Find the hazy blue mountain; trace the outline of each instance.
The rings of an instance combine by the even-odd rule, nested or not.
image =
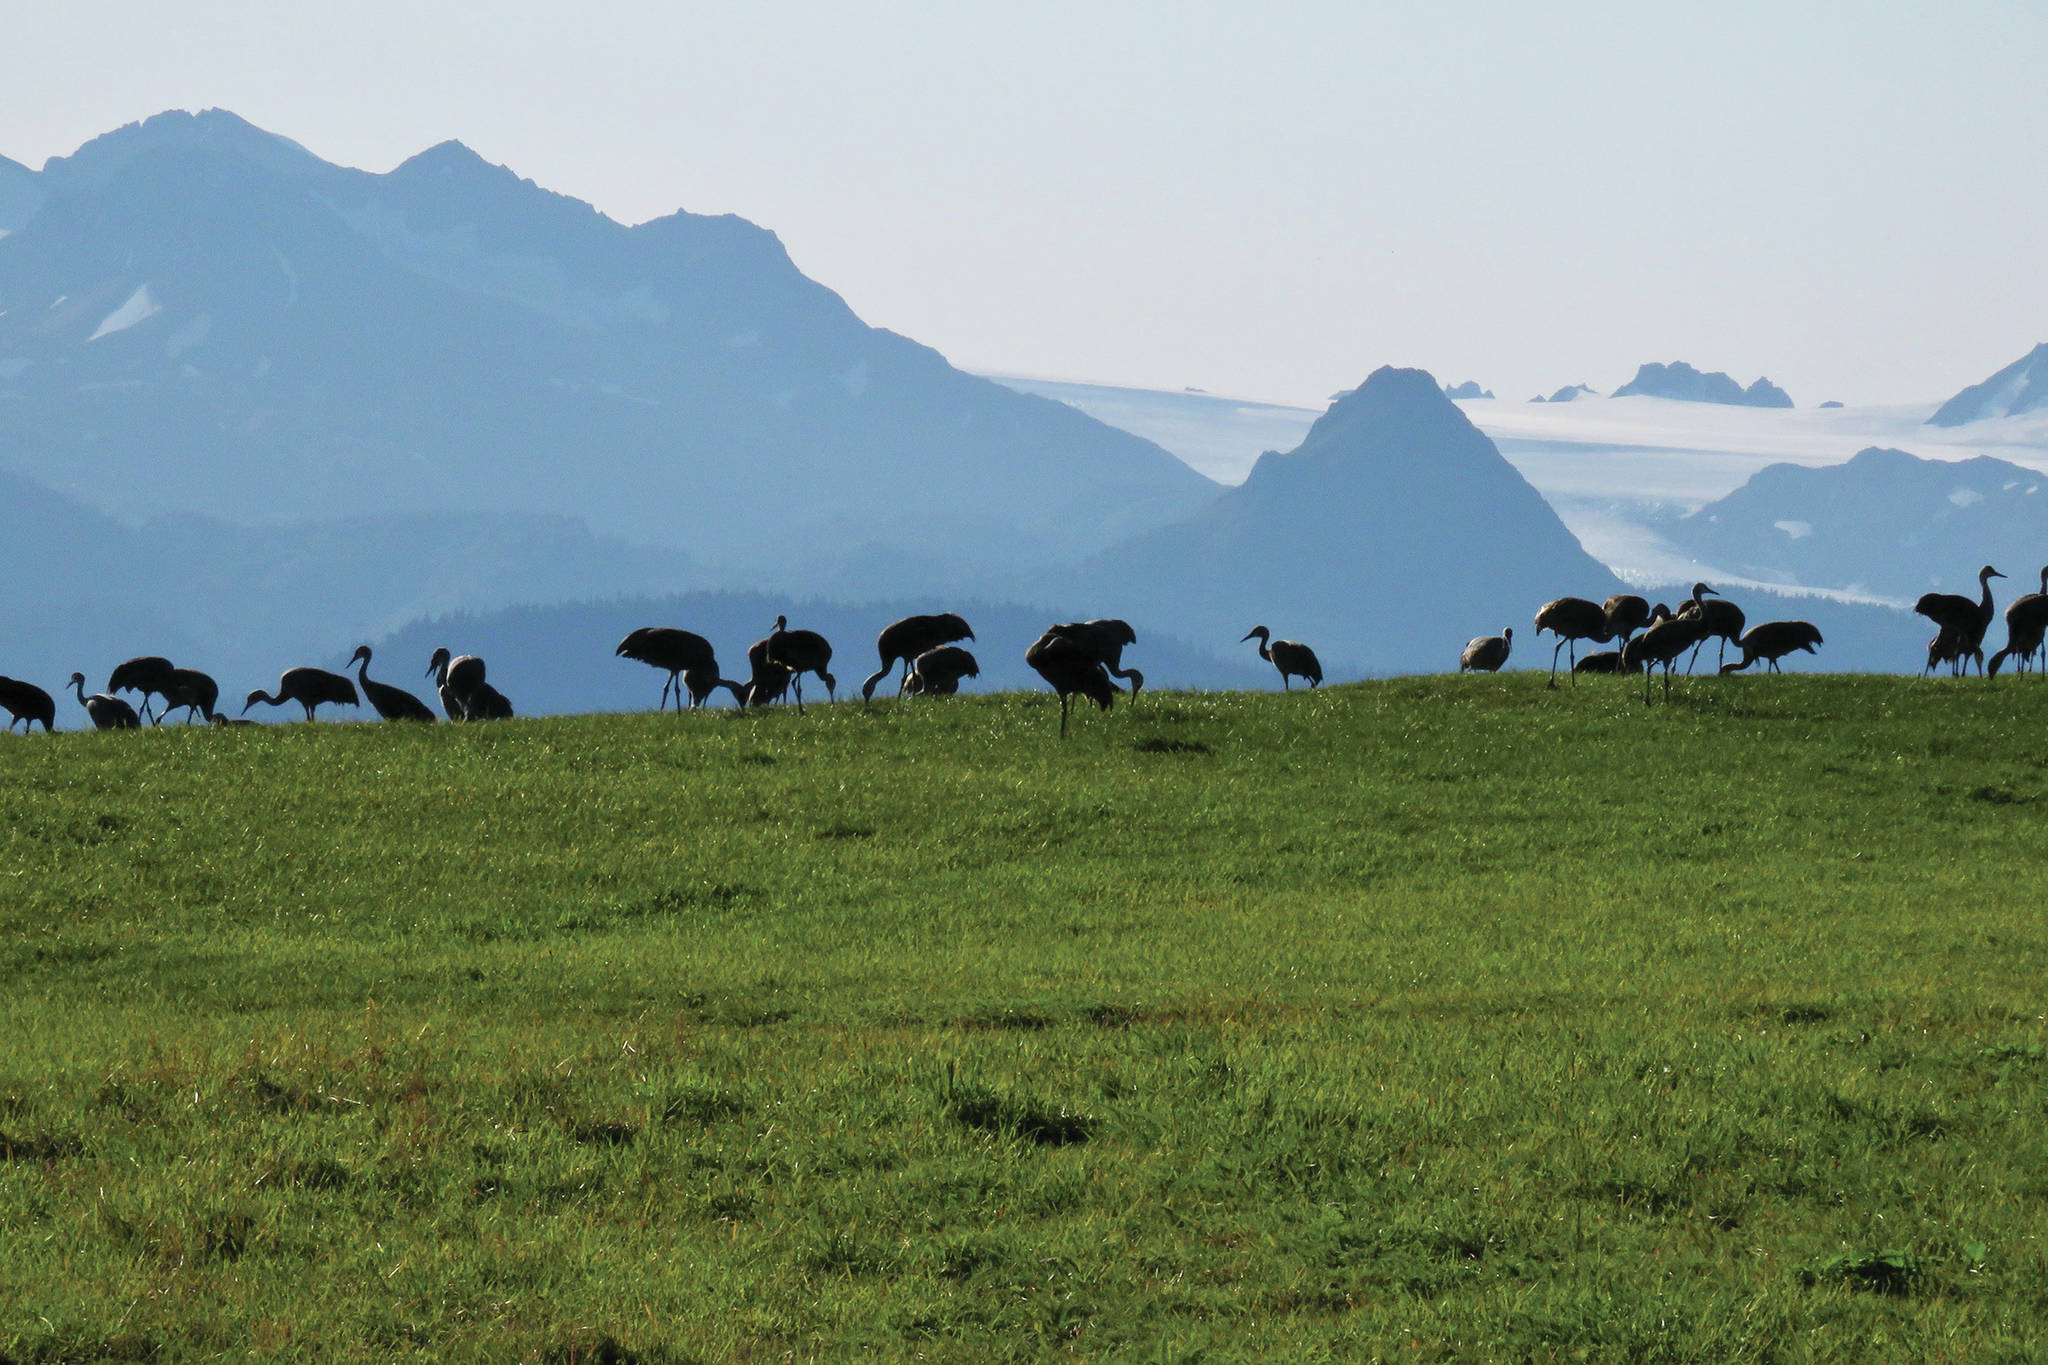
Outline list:
[[[1668,526],[1667,537],[1699,558],[1757,580],[1856,591],[1910,602],[1926,591],[1975,591],[1974,574],[1987,561],[2002,569],[2025,591],[2038,587],[2038,570],[2048,559],[2048,477],[1988,456],[1954,462],[1922,459],[1901,450],[1870,448],[1841,465],[1818,468],[1779,463],[1759,471],[1733,493]]]
[[[2020,359],[1978,384],[1965,388],[1942,405],[1929,419],[1930,424],[1951,427],[1989,418],[2013,416],[2048,408],[2048,343],[2041,343]]]
[[[1477,382],[1469,380],[1454,386],[1445,386],[1445,396],[1453,400],[1476,399],[1491,399],[1495,397],[1491,391],[1483,389]]]
[[[906,554],[962,574],[995,574],[1081,556],[1203,505],[1217,489],[1157,446],[1070,409],[954,370],[936,352],[861,322],[835,294],[799,273],[773,234],[737,218],[678,214],[629,228],[445,142],[383,176],[348,170],[218,111],[163,115],[95,140],[37,177],[50,199],[0,247],[0,464],[130,519],[179,510],[244,522],[417,515],[449,509],[578,517],[598,534],[684,549],[724,580],[803,584],[827,567]]]
[[[1535,402],[1564,403],[1571,402],[1583,397],[1597,397],[1599,392],[1584,384],[1575,384],[1560,388],[1547,398],[1539,394],[1533,397],[1530,401]]]
[[[538,515],[455,513],[348,519],[290,527],[245,527],[184,513],[130,526],[13,475],[0,473],[0,554],[7,566],[9,591],[0,607],[0,672],[51,687],[77,668],[98,687],[113,664],[136,654],[165,654],[245,692],[290,666],[340,654],[422,616],[472,606],[483,610],[525,601],[604,596],[626,589],[654,591],[691,580],[695,568],[687,555],[595,536],[579,520]]]
[[[1023,661],[1024,650],[1053,622],[1112,614],[1113,603],[1078,597],[1063,610],[946,598],[921,598],[857,605],[754,593],[720,592],[512,608],[491,613],[462,613],[413,623],[377,644],[372,676],[414,682],[438,645],[484,657],[492,680],[523,714],[656,709],[666,675],[644,664],[615,657],[612,651],[632,629],[653,625],[687,628],[713,642],[724,676],[745,682],[747,647],[768,633],[777,614],[787,615],[793,628],[818,630],[834,645],[832,666],[840,697],[858,701],[861,680],[880,666],[874,641],[883,627],[905,615],[958,610],[976,630],[976,639],[962,644],[977,656],[981,676],[963,682],[963,693],[1045,687]],[[1150,688],[1241,688],[1265,686],[1272,671],[1246,646],[1242,656],[1225,646],[1210,652],[1163,634],[1142,618],[1134,620],[1139,642],[1125,652],[1125,664],[1140,668]],[[876,698],[894,697],[898,672],[892,672],[876,689]],[[713,704],[731,708],[731,697],[719,691]],[[806,705],[813,697],[813,682],[806,678]]]
[[[15,231],[25,224],[47,197],[35,172],[24,166],[0,155],[0,234]]]
[[[1762,377],[1746,389],[1724,372],[1703,373],[1681,361],[1668,364],[1648,363],[1641,365],[1635,378],[1615,391],[1614,397],[1640,395],[1680,400],[1768,408],[1790,408],[1795,406],[1788,394]]]
[[[1264,455],[1244,483],[1182,523],[1141,535],[1090,562],[1082,579],[1132,605],[1129,610],[1191,640],[1224,649],[1256,623],[1315,646],[1332,677],[1347,671],[1437,671],[1453,667],[1466,640],[1511,625],[1521,634],[1544,599],[1570,594],[1598,599],[1621,588],[1612,573],[1588,555],[1540,496],[1424,371],[1388,367],[1333,404],[1292,453]]]

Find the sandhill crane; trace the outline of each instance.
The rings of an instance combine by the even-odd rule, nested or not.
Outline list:
[[[783,697],[788,690],[792,675],[791,670],[783,665],[770,659],[768,652],[768,641],[765,637],[749,647],[750,680],[741,699],[743,705],[765,706]]]
[[[1778,661],[1785,655],[1800,650],[1817,654],[1817,646],[1823,643],[1821,632],[1811,623],[1799,620],[1763,622],[1745,632],[1738,642],[1744,654],[1740,662],[1721,664],[1719,671],[1724,674],[1745,670],[1758,659],[1766,660],[1772,673],[1781,672]]]
[[[912,662],[905,684],[905,690],[912,695],[952,695],[956,693],[963,677],[978,677],[978,664],[972,653],[957,645],[944,644],[919,653]]]
[[[514,710],[509,700],[488,682],[479,682],[469,699],[471,720],[511,720],[514,716]]]
[[[748,684],[724,678],[713,670],[685,670],[682,676],[683,687],[689,693],[692,709],[703,706],[711,694],[721,687],[730,692],[736,705],[743,707],[746,703],[746,691]]]
[[[836,700],[836,680],[828,670],[833,648],[823,636],[811,630],[788,630],[786,616],[779,615],[766,641],[768,659],[790,671],[798,712],[802,715],[801,675],[806,672],[813,672],[828,687],[828,698]]]
[[[169,659],[158,656],[138,656],[117,665],[110,675],[105,695],[112,695],[129,690],[136,690],[142,697],[141,718],[152,718],[148,699],[153,695],[163,695],[176,668]]]
[[[1700,618],[1702,634],[1688,663],[1689,675],[1706,638],[1719,638],[1721,642],[1717,657],[1717,666],[1725,661],[1725,649],[1730,642],[1738,642],[1745,629],[1745,616],[1740,608],[1720,597],[1717,591],[1702,583],[1694,583],[1692,596],[1681,609],[1681,614],[1693,614]]]
[[[274,696],[259,689],[251,692],[246,700],[243,714],[259,701],[272,707],[295,701],[304,708],[306,721],[313,721],[316,707],[321,704],[360,705],[354,682],[342,675],[314,667],[294,667],[281,673],[277,692]]]
[[[1633,670],[1624,670],[1623,652],[1613,649],[1591,653],[1575,662],[1572,669],[1573,675],[1611,675]]]
[[[1604,607],[1585,599],[1567,597],[1549,601],[1535,614],[1534,623],[1539,634],[1547,630],[1557,634],[1558,643],[1553,652],[1553,662],[1548,686],[1554,688],[1558,652],[1570,646],[1574,681],[1576,674],[1576,643],[1581,640],[1604,644],[1614,637]]]
[[[431,657],[426,675],[434,678],[444,710],[451,722],[482,718],[476,712],[474,698],[485,681],[486,667],[482,659],[472,655],[452,656],[447,647],[438,647]]]
[[[1323,675],[1320,663],[1312,648],[1297,641],[1287,640],[1271,641],[1268,627],[1261,625],[1253,628],[1240,642],[1259,639],[1259,657],[1274,664],[1283,679],[1283,690],[1291,690],[1290,676],[1303,676],[1312,690],[1321,684]]]
[[[371,646],[362,643],[354,652],[350,661],[358,666],[357,680],[364,696],[382,719],[387,721],[408,720],[433,723],[436,718],[431,708],[407,690],[367,678],[367,667],[373,656]]]
[[[1923,676],[1930,675],[1941,664],[1950,664],[1953,673],[1959,664],[1966,668],[1969,661],[1975,660],[1982,670],[1984,659],[1981,648],[1969,648],[1955,631],[1944,628],[1928,640],[1926,662],[1923,669]]]
[[[1989,578],[2005,576],[1987,563],[1978,573],[1981,595],[1977,602],[1958,594],[1930,593],[1923,595],[1915,605],[1915,611],[1935,622],[1952,647],[1953,674],[1959,676],[1966,670],[1966,660],[1973,655],[1979,659],[1980,675],[1983,671],[1981,648],[1983,636],[1994,614],[1994,606],[1989,584]]]
[[[1698,613],[1687,612],[1659,620],[1631,641],[1621,652],[1623,671],[1633,672],[1638,668],[1645,670],[1645,705],[1650,703],[1650,675],[1658,663],[1664,667],[1664,694],[1668,698],[1672,666],[1677,656],[1699,646],[1706,637],[1704,620]]]
[[[720,675],[714,648],[706,638],[686,630],[666,627],[642,627],[631,632],[615,649],[615,656],[638,661],[668,672],[657,710],[665,709],[672,688],[679,713],[683,710],[686,689],[692,709],[698,707],[719,685],[729,686],[737,699],[741,695],[738,684],[727,683]]]
[[[6,677],[0,677],[0,709],[7,709],[12,717],[8,728],[11,732],[15,723],[22,723],[24,733],[32,732],[34,721],[41,720],[47,733],[53,730],[55,705],[51,695],[33,683]]]
[[[1607,619],[1612,638],[1617,639],[1624,648],[1632,636],[1650,623],[1652,610],[1646,599],[1635,594],[1615,594],[1606,599],[1602,609]]]
[[[163,681],[164,685],[160,690],[165,705],[156,719],[159,724],[173,709],[188,709],[188,724],[201,715],[210,720],[215,712],[219,696],[219,684],[209,675],[196,669],[174,668]]]
[[[84,674],[75,671],[70,680],[80,703],[97,729],[108,730],[139,728],[141,721],[135,709],[124,700],[106,693],[97,693],[87,696],[84,691]]]
[[[2022,595],[2009,604],[2004,613],[2008,631],[2007,645],[1992,655],[1984,670],[1991,676],[1995,676],[2006,659],[2012,656],[2018,658],[2018,670],[2023,675],[2032,656],[2043,648],[2044,638],[2048,638],[2048,566],[2041,570],[2041,592]]]
[[[1026,661],[1059,695],[1061,707],[1061,738],[1065,736],[1071,695],[1078,693],[1096,702],[1103,712],[1112,708],[1114,696],[1121,690],[1111,679],[1108,665],[1086,644],[1063,632],[1063,627],[1055,626],[1040,637],[1026,652]]]
[[[1460,671],[1474,671],[1497,672],[1508,660],[1512,647],[1512,628],[1507,626],[1499,636],[1476,637],[1469,641],[1460,655]]]
[[[899,683],[899,696],[906,689],[913,661],[930,650],[964,639],[974,640],[973,632],[963,617],[954,613],[907,616],[884,628],[876,642],[881,667],[862,682],[861,692],[864,705],[869,701],[876,686],[897,663],[904,665],[905,673]]]
[[[1144,684],[1143,674],[1135,668],[1125,669],[1121,664],[1121,650],[1136,643],[1135,631],[1127,622],[1116,618],[1101,618],[1081,622],[1055,624],[1048,633],[1061,635],[1097,659],[1111,677],[1127,681],[1134,701]]]

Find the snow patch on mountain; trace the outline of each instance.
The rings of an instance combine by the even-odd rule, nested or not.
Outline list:
[[[135,290],[124,303],[107,316],[87,339],[89,343],[132,328],[161,312],[162,308],[153,295],[149,284],[145,283]]]

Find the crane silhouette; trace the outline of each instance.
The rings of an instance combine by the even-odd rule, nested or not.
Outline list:
[[[2041,592],[2022,595],[2009,604],[2004,613],[2008,631],[2007,645],[1992,655],[1984,669],[1989,676],[1996,676],[2006,658],[2017,658],[2019,672],[2024,675],[2031,657],[2043,648],[2044,637],[2048,637],[2048,566],[2041,570]]]
[[[1582,598],[1566,597],[1549,601],[1539,609],[1534,620],[1538,635],[1548,630],[1558,636],[1548,686],[1554,688],[1558,653],[1569,646],[1574,685],[1576,676],[1576,643],[1582,640],[1604,644],[1613,638],[1613,631],[1603,606]]]
[[[765,706],[781,698],[788,692],[792,674],[789,668],[770,659],[768,652],[768,640],[763,638],[749,647],[748,654],[750,679],[740,699],[743,706]]]
[[[1053,625],[1048,633],[1060,635],[1101,662],[1109,677],[1127,681],[1133,701],[1144,686],[1144,675],[1135,668],[1125,669],[1120,662],[1123,647],[1136,645],[1135,631],[1127,622],[1116,618],[1101,618],[1086,621]]]
[[[1707,638],[1719,638],[1721,643],[1716,666],[1725,662],[1725,651],[1729,642],[1738,642],[1745,628],[1745,616],[1741,609],[1723,598],[1706,584],[1696,582],[1693,586],[1693,595],[1681,609],[1681,615],[1689,613],[1700,617],[1702,634],[1688,663],[1688,675],[1692,672],[1699,651]]]
[[[433,677],[445,712],[452,722],[486,718],[481,713],[481,689],[485,686],[486,666],[481,658],[472,655],[452,656],[447,647],[437,647],[431,657],[426,676]]]
[[[408,720],[432,723],[437,719],[431,708],[406,689],[369,679],[366,670],[373,656],[371,646],[362,643],[354,652],[350,660],[358,666],[357,678],[362,694],[382,719],[387,721]]]
[[[360,705],[354,682],[342,675],[314,667],[294,667],[281,673],[277,693],[272,695],[260,689],[251,692],[245,703],[243,714],[259,701],[274,707],[295,701],[304,708],[306,721],[313,721],[316,706],[323,704]]]
[[[712,644],[705,638],[687,630],[665,627],[642,627],[631,632],[615,649],[615,656],[638,661],[668,672],[658,708],[665,710],[672,688],[679,714],[683,709],[686,690],[692,710],[701,705],[720,685],[729,689],[737,700],[744,704],[742,685],[722,678]]]
[[[1291,676],[1303,676],[1311,689],[1319,686],[1323,678],[1322,667],[1312,648],[1297,641],[1287,640],[1271,641],[1268,627],[1256,626],[1243,637],[1240,642],[1259,639],[1259,656],[1275,665],[1283,679],[1283,690],[1291,690]]]
[[[1787,654],[1801,650],[1817,654],[1817,646],[1823,643],[1821,632],[1811,623],[1799,620],[1764,622],[1746,631],[1738,642],[1744,654],[1739,663],[1722,663],[1719,668],[1721,675],[1745,670],[1759,659],[1767,661],[1770,673],[1781,672],[1778,661]]]
[[[836,700],[836,680],[829,670],[832,649],[825,637],[811,630],[788,630],[786,616],[778,615],[773,628],[764,641],[767,660],[788,670],[799,714],[803,713],[801,677],[804,672],[814,673],[828,687],[828,698]]]
[[[912,662],[904,686],[909,695],[954,695],[958,690],[961,678],[978,676],[978,664],[973,654],[958,645],[942,644],[918,654]]]
[[[1512,647],[1512,628],[1507,626],[1499,636],[1476,637],[1469,641],[1460,655],[1460,672],[1473,671],[1497,672],[1508,660]]]
[[[1705,637],[1705,623],[1697,613],[1683,613],[1658,620],[1633,639],[1621,652],[1622,670],[1630,673],[1641,667],[1645,677],[1645,704],[1650,704],[1650,675],[1660,663],[1664,670],[1664,695],[1668,700],[1672,667],[1677,657],[1689,650],[1696,650]]]
[[[1989,583],[1990,578],[2005,576],[1987,563],[1978,573],[1981,595],[1977,602],[1958,594],[1930,593],[1923,595],[1915,605],[1914,612],[1929,617],[1939,628],[1936,643],[1930,647],[1930,668],[1935,661],[1934,654],[1952,663],[1952,675],[1961,676],[1966,671],[1968,658],[1975,656],[1979,661],[1980,674],[1984,671],[1981,650],[1983,636],[1994,614],[1994,606]]]
[[[89,696],[84,692],[84,674],[75,671],[70,680],[80,703],[97,730],[139,729],[141,722],[134,707],[124,700],[106,693],[96,693]]]
[[[174,668],[163,681],[164,685],[160,690],[165,705],[156,719],[159,724],[174,710],[187,709],[187,723],[191,723],[200,715],[211,721],[214,716],[219,696],[219,684],[209,675],[196,669]]]
[[[1061,707],[1060,737],[1065,738],[1071,695],[1080,694],[1095,702],[1105,713],[1112,708],[1114,696],[1121,690],[1111,679],[1109,667],[1088,644],[1064,633],[1065,627],[1056,626],[1043,634],[1026,652],[1025,660],[1058,694]]]
[[[1614,594],[1605,599],[1602,610],[1607,619],[1612,638],[1617,639],[1624,648],[1630,638],[1649,624],[1651,619],[1651,607],[1645,598],[1634,594]]]
[[[879,634],[876,645],[881,667],[862,682],[861,692],[864,705],[869,701],[877,685],[899,661],[906,669],[899,683],[899,696],[906,690],[914,660],[931,650],[963,639],[974,640],[974,634],[964,618],[954,613],[911,615],[887,626]]]
[[[152,719],[149,702],[152,695],[162,696],[172,683],[175,667],[169,659],[159,656],[138,656],[117,665],[110,675],[105,695],[114,695],[131,690],[141,693],[142,703],[139,716],[144,719]]]
[[[51,696],[37,685],[21,680],[0,676],[0,709],[8,709],[11,719],[8,728],[11,732],[15,723],[22,724],[24,734],[32,732],[34,722],[41,720],[47,733],[52,731],[56,705]]]

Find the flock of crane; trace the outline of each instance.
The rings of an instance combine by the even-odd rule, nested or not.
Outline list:
[[[1741,672],[1761,660],[1775,673],[1783,656],[1799,651],[1817,653],[1822,634],[1806,620],[1771,621],[1747,628],[1743,611],[1702,582],[1676,611],[1629,593],[1599,601],[1568,596],[1547,602],[1535,615],[1536,631],[1556,635],[1548,686],[1557,686],[1558,655],[1567,651],[1570,680],[1582,673],[1642,674],[1649,703],[1652,675],[1661,665],[1667,698],[1676,661],[1686,655],[1688,674],[1707,640],[1716,639],[1719,673]],[[218,711],[219,687],[212,677],[155,655],[131,659],[114,668],[104,692],[86,694],[84,674],[75,672],[68,683],[96,729],[138,728],[145,718],[157,725],[176,711],[220,725],[254,724],[243,718],[254,705],[300,704],[309,722],[320,705],[371,705],[383,720],[436,721],[434,710],[406,689],[369,678],[371,647],[363,644],[351,656],[355,678],[310,666],[285,670],[275,691],[250,691],[239,717]],[[658,707],[698,708],[722,688],[744,709],[792,696],[801,714],[803,675],[814,675],[836,701],[831,644],[816,631],[789,629],[786,616],[777,616],[771,633],[748,648],[746,681],[724,677],[710,641],[690,631],[667,627],[638,628],[617,645],[614,654],[667,672]],[[1914,607],[1936,625],[1923,672],[1945,665],[1960,677],[1974,661],[1981,675],[1995,676],[2006,661],[2048,668],[2048,566],[2041,570],[2041,591],[2019,597],[2006,608],[2007,644],[1985,660],[1982,643],[1995,613],[1989,579],[2005,576],[1988,564],[1978,574],[1979,598],[1929,592]],[[1122,650],[1137,643],[1134,630],[1123,620],[1101,619],[1050,626],[1025,652],[1025,662],[1059,694],[1063,738],[1074,695],[1108,710],[1126,682],[1132,695],[1143,689],[1143,674],[1122,664]],[[907,617],[886,627],[876,641],[880,667],[860,685],[864,706],[882,680],[900,666],[898,695],[952,696],[964,678],[979,677],[978,661],[958,642],[975,638],[961,615],[945,613]],[[487,681],[483,659],[436,648],[426,671],[451,722],[510,719],[513,705]],[[1275,640],[1263,624],[1244,635],[1279,672],[1285,689],[1298,677],[1313,689],[1324,680],[1315,650],[1295,640]],[[28,732],[37,720],[52,730],[56,707],[49,693],[31,683],[0,676],[0,707]],[[1460,654],[1460,671],[1498,672],[1512,653],[1513,629],[1472,639]],[[1577,657],[1579,643],[1618,646]],[[138,692],[141,711],[117,694]],[[1730,644],[1742,651],[1737,663],[1725,659]]]

